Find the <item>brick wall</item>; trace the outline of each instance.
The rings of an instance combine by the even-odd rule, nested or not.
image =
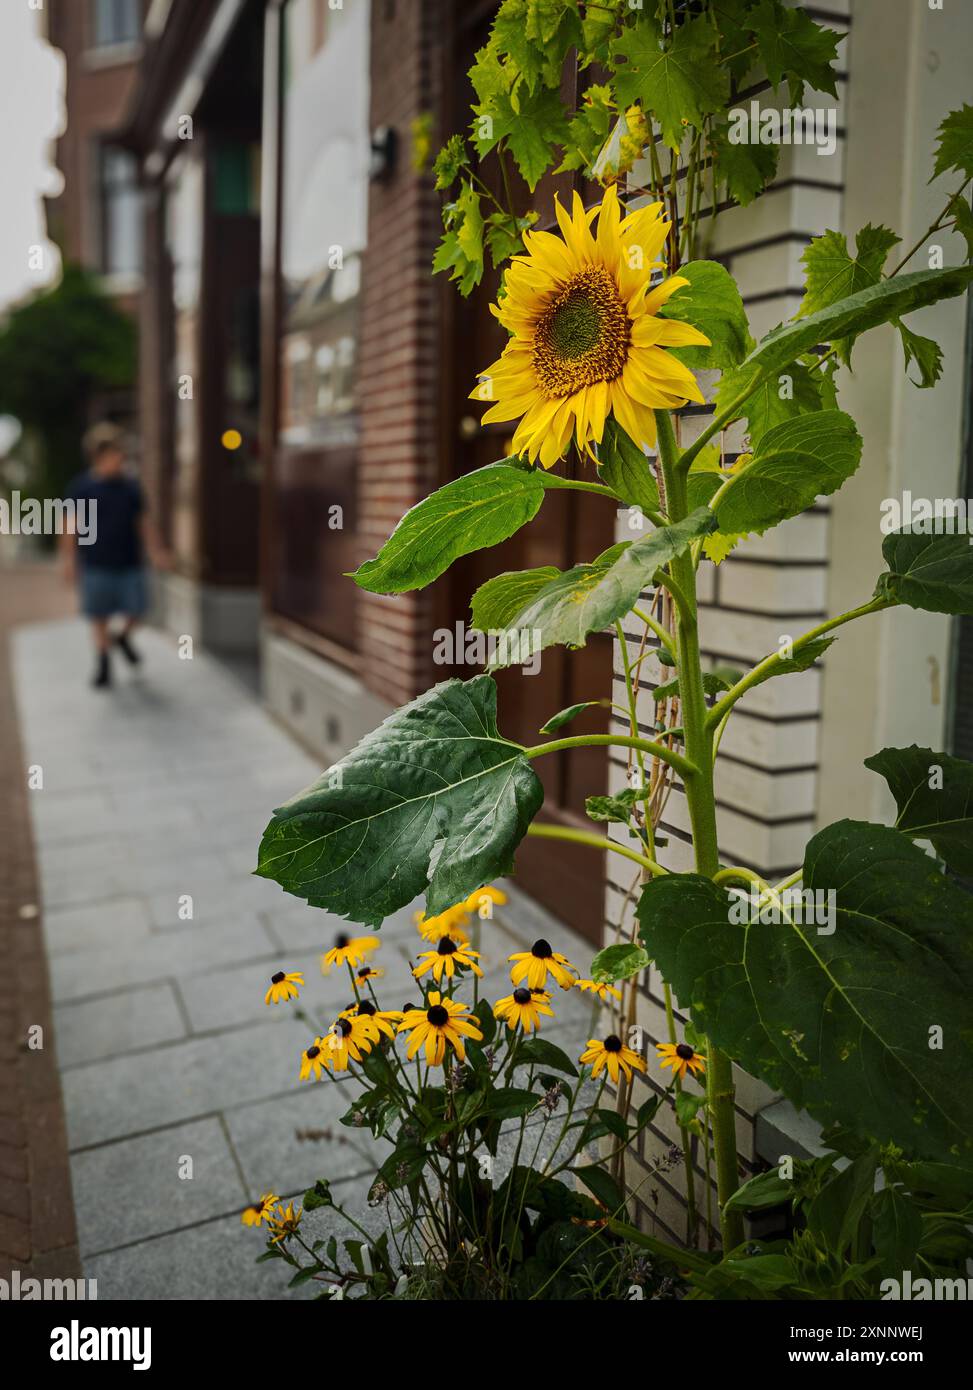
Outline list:
[[[359,469],[359,539],[361,560],[374,556],[405,510],[438,485],[439,419],[438,367],[440,286],[432,277],[430,263],[439,235],[439,200],[429,181],[411,169],[410,123],[418,113],[439,111],[439,36],[442,32],[438,0],[372,0],[371,127],[392,126],[398,138],[398,158],[392,178],[371,184],[367,251],[364,264],[360,391],[362,426]],[[380,596],[358,593],[362,676],[368,688],[395,705],[409,700],[433,682],[430,595]]]
[[[721,860],[752,869],[770,881],[785,876],[801,865],[805,843],[815,831],[821,674],[812,670],[758,687],[735,710],[721,744],[716,773]],[[718,568],[704,561],[699,569],[700,633],[704,666],[731,665],[744,670],[776,648],[783,634],[798,635],[825,618],[829,507],[825,504],[739,546]],[[721,213],[710,255],[725,264],[738,283],[757,340],[798,309],[803,278],[800,256],[812,237],[842,225],[845,65],[846,43],[839,48],[838,149],[831,158],[819,157],[812,147],[782,149],[777,182],[752,207]],[[628,1159],[626,1174],[643,1228],[676,1241],[685,1236],[685,1175],[681,1164],[650,1177],[666,1147],[680,1141],[672,1110],[667,1104]],[[641,1104],[660,1079],[653,1043],[668,1040],[662,980],[654,968],[639,982],[637,1021],[648,1035],[649,1079],[636,1078],[633,1105]],[[608,855],[605,944],[630,937],[634,929],[632,879],[619,856]],[[669,841],[658,857],[671,870],[688,871],[693,867],[689,821],[684,794],[677,780],[665,809],[659,833]],[[755,1165],[755,1114],[774,1097],[767,1087],[736,1069],[738,1150],[748,1171]],[[644,663],[638,716],[643,735],[654,735],[654,687],[672,675],[653,658]],[[844,33],[849,28],[848,0],[813,7],[814,18]],[[683,415],[681,442],[691,443],[712,413],[710,406],[689,408]],[[610,750],[610,791],[627,786],[628,762],[623,749]],[[705,1158],[697,1143],[693,1152],[697,1201],[705,1215]],[[742,449],[740,425],[726,433],[726,459],[731,462]],[[614,700],[624,706],[627,698],[617,643]],[[758,95],[764,107],[775,103],[764,83],[742,94],[743,103]],[[832,98],[807,92],[803,105],[831,107]],[[633,538],[627,513],[621,513],[617,533],[619,540]],[[642,639],[635,621],[625,635],[631,646]],[[620,843],[629,843],[623,826],[609,828]],[[615,718],[614,729],[627,734],[628,724]],[[676,1004],[677,1030],[685,1021]]]

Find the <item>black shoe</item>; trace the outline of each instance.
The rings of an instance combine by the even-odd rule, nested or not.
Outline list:
[[[127,634],[123,633],[115,637],[115,642],[130,665],[139,665],[141,661],[141,655],[133,646]]]
[[[110,687],[111,683],[111,671],[109,654],[104,652],[99,655],[95,675],[92,681],[92,686],[97,689]]]

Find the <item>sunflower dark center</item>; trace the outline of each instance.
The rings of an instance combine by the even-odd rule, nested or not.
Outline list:
[[[532,999],[532,993],[529,989],[521,987],[514,990],[513,997],[515,1003],[521,1006],[528,1004]]]
[[[315,1045],[306,1050],[306,1055],[309,1060],[312,1060],[320,1054],[320,1049]]]
[[[285,976],[284,972],[276,972],[271,978],[271,983],[276,985],[284,981]]]
[[[623,1045],[620,1038],[616,1035],[609,1035],[604,1041],[603,1045],[606,1051],[616,1053],[621,1051]]]
[[[358,1011],[359,1015],[372,1016],[376,1013],[376,1009],[373,1003],[367,1000],[363,1000],[358,1005]]]
[[[452,955],[457,949],[457,945],[449,937],[443,937],[438,944],[437,951],[440,956]]]
[[[427,1011],[427,1021],[435,1027],[442,1027],[447,1023],[449,1016],[448,1011],[441,1005],[437,1005],[430,1007]]]
[[[340,950],[344,949],[348,946],[350,938],[344,934],[339,934],[335,940],[335,947]]]
[[[676,1046],[676,1055],[683,1060],[687,1061],[693,1058],[695,1054],[693,1047],[685,1043]]]
[[[631,322],[611,274],[604,266],[591,266],[577,273],[546,307],[537,324],[534,335],[533,364],[539,384],[549,397],[560,397],[601,381],[612,380],[621,374],[627,361],[631,330]]]
[[[552,954],[552,950],[549,942],[545,939],[541,938],[536,941],[531,949],[531,954],[540,959],[550,958]]]

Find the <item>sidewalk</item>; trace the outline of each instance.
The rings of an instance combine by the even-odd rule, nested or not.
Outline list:
[[[384,1214],[368,1209],[364,1194],[386,1147],[337,1123],[358,1090],[355,1080],[301,1085],[296,1078],[308,1031],[287,1007],[263,1005],[270,974],[279,969],[305,971],[304,1002],[325,1028],[347,1001],[348,981],[340,972],[323,979],[317,959],[346,924],[287,895],[274,883],[252,876],[259,838],[273,808],[320,775],[321,768],[273,722],[245,688],[206,655],[180,661],[174,642],[156,632],[143,632],[144,676],[118,669],[113,692],[94,692],[85,685],[91,663],[84,626],[75,620],[21,628],[12,639],[24,762],[43,768],[43,789],[28,794],[37,858],[80,1252],[86,1277],[98,1279],[98,1298],[276,1298],[287,1294],[280,1266],[254,1264],[264,1241],[240,1224],[240,1209],[268,1189],[291,1198],[325,1176],[368,1228],[380,1229]],[[586,971],[592,949],[512,889],[511,901],[483,931],[488,998],[508,990],[504,958],[544,934]],[[392,1008],[412,997],[407,956],[417,945],[410,909],[385,921],[377,963],[387,970],[382,984]],[[566,1048],[579,1048],[589,1035],[591,1003],[574,992],[559,999],[559,1026],[548,1035]],[[330,1212],[308,1217],[313,1236],[343,1233]],[[290,1296],[311,1297],[306,1285]]]

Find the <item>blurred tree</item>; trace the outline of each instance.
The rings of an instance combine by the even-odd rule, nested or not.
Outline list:
[[[136,373],[136,335],[134,323],[102,292],[95,279],[79,266],[66,265],[60,283],[12,311],[0,328],[0,413],[14,416],[38,439],[43,475],[32,482],[39,496],[57,496],[84,464],[80,440],[89,421],[90,404],[100,392],[131,387]]]

